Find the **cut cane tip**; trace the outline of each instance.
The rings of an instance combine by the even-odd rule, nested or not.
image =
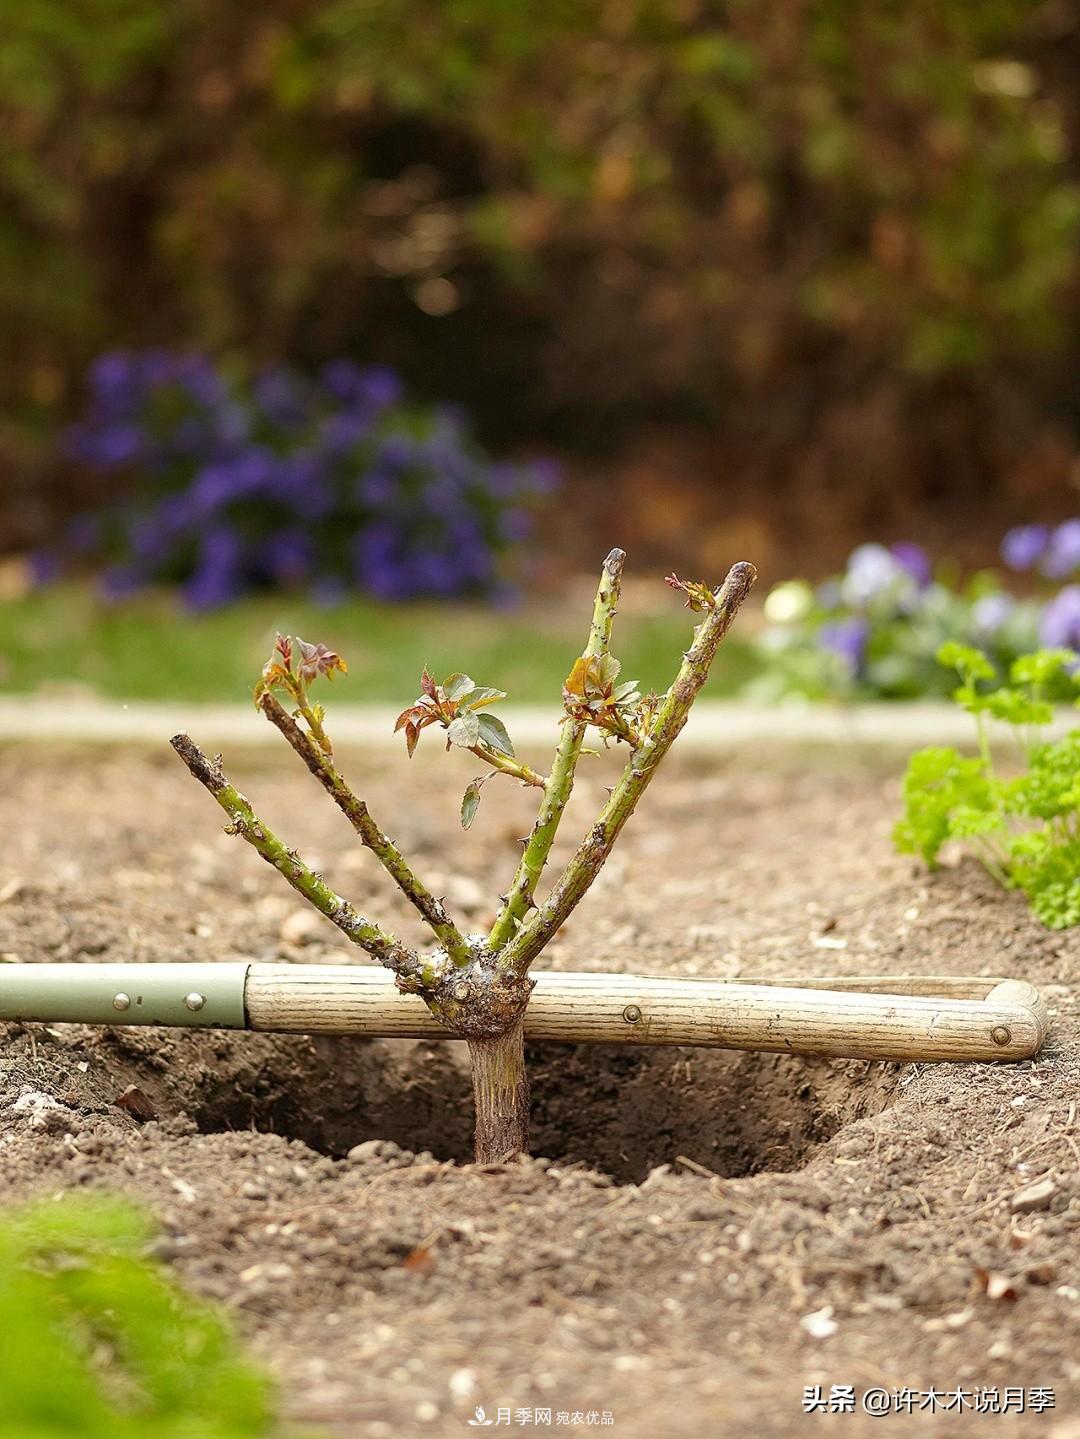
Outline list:
[[[748,561],[739,561],[732,565],[721,589],[734,588],[744,597],[754,585],[758,577],[758,573],[754,564]],[[720,589],[715,593],[720,594]]]
[[[609,552],[604,563],[604,568],[611,573],[619,573],[624,565],[626,558],[626,552],[620,548],[616,547]]]

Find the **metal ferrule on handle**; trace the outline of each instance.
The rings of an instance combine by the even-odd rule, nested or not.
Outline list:
[[[0,971],[0,1019],[52,1023],[69,1022],[94,1025],[153,1025],[247,1029],[244,995],[249,963],[242,962],[139,964],[105,963],[59,963],[4,965]]]
[[[887,976],[732,982],[613,974],[535,972],[536,986],[525,1017],[526,1039],[537,1042],[704,1046],[855,1058],[929,1061],[1016,1060],[1036,1054],[1046,1033],[1046,1007],[1037,990],[1024,981],[977,977]],[[222,962],[149,965],[101,964],[12,965],[0,967],[0,1021],[233,1028],[266,1031],[453,1039],[417,996],[399,992],[390,973],[379,967]]]

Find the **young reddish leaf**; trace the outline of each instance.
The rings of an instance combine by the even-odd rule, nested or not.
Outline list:
[[[257,705],[263,695],[271,692],[276,688],[281,688],[296,699],[297,695],[297,686],[294,678],[272,655],[264,667],[254,690],[254,700]]]
[[[575,660],[570,673],[564,682],[563,689],[564,698],[569,702],[581,702],[585,697],[589,671],[589,658],[582,656]]]
[[[418,742],[420,731],[419,727],[413,722],[406,723],[405,730],[408,756],[411,758],[415,751]]]
[[[417,714],[417,710],[416,706],[410,706],[400,713],[395,723],[393,732],[397,733],[401,728],[407,724],[410,719],[415,718]]]
[[[337,653],[329,649],[322,643],[310,644],[303,641],[298,635],[297,640],[301,657],[298,669],[298,677],[302,683],[309,684],[321,675],[331,679],[335,671],[347,674],[347,665]]]
[[[422,672],[421,681],[421,687],[423,692],[435,702],[438,698],[436,685],[433,679],[427,670],[425,665]]]
[[[473,711],[466,711],[453,720],[449,726],[447,732],[448,743],[457,746],[468,749],[477,744],[480,733],[480,719]]]
[[[683,592],[686,596],[685,606],[695,612],[716,608],[716,598],[713,592],[706,584],[699,582],[683,581],[674,573],[665,577],[665,582],[672,588]]]
[[[495,753],[514,757],[514,749],[506,728],[499,718],[491,714],[482,713],[477,716],[479,724],[479,741]]]
[[[463,796],[461,808],[461,819],[462,827],[467,830],[471,825],[476,814],[480,802],[482,781],[475,779],[467,786]]]

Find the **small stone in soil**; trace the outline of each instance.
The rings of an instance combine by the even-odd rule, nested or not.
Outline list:
[[[349,1163],[362,1165],[379,1162],[403,1167],[414,1163],[416,1156],[409,1151],[403,1149],[392,1140],[384,1139],[371,1139],[354,1146],[347,1152],[346,1159]]]
[[[1013,1212],[1020,1213],[1035,1211],[1046,1207],[1056,1192],[1056,1186],[1053,1180],[1048,1177],[1013,1192],[1009,1207]]]

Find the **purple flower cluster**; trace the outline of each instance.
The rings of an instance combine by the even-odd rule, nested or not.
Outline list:
[[[1080,649],[1080,583],[1075,582],[1080,576],[1080,518],[1071,518],[1053,528],[1038,523],[1010,529],[1002,541],[1001,552],[1006,564],[1016,572],[1038,571],[1052,581],[1075,581],[1066,584],[1048,600],[1039,617],[1039,642],[1046,647]]]
[[[1037,568],[1047,578],[1057,581],[1069,579],[1080,571],[1080,517],[1064,521],[1055,528],[1040,524],[1020,526],[1007,532],[1002,542],[1001,553],[1007,565],[1016,572],[1027,572]]]
[[[829,621],[821,625],[817,635],[817,643],[824,650],[837,657],[851,676],[857,676],[861,671],[865,660],[866,648],[871,633],[869,621],[860,615],[845,619]]]
[[[819,588],[818,601],[824,614],[816,635],[817,647],[837,658],[850,678],[862,678],[875,624],[914,614],[931,583],[932,566],[927,552],[918,544],[901,542],[889,547],[874,543],[862,544],[850,554],[845,574]]]
[[[921,545],[865,543],[852,550],[843,571],[814,586],[803,580],[788,580],[774,587],[763,605],[767,626],[757,643],[763,671],[749,682],[745,692],[757,699],[797,694],[813,698],[854,697],[901,699],[952,695],[956,676],[936,661],[942,645],[950,641],[975,646],[1005,675],[1016,658],[1041,648],[1080,650],[1080,522],[1077,518],[1055,528],[1032,524],[1009,532],[1000,546],[1008,565],[1017,571],[1037,567],[1045,577],[1027,596],[1010,593],[992,572],[983,571],[958,584],[959,565],[946,559],[936,565]]]
[[[1040,643],[1046,648],[1065,648],[1080,651],[1080,584],[1070,584],[1062,588],[1055,597],[1050,600],[1043,611],[1040,621]]]
[[[942,642],[954,639],[980,647],[1004,668],[1020,654],[1042,647],[1080,649],[1080,518],[1057,526],[1030,525],[1011,530],[1002,541],[1001,554],[1013,571],[1034,570],[1062,587],[1030,598],[1016,598],[984,573],[960,590],[935,578],[927,552],[916,544],[863,544],[851,552],[844,572],[820,585],[786,641],[789,652],[800,634],[828,664],[829,685],[840,675],[844,684],[872,693],[907,696],[931,693],[947,682],[934,658]]]
[[[551,466],[495,464],[481,454],[457,410],[409,405],[394,371],[335,359],[310,381],[281,366],[261,372],[246,386],[232,385],[207,357],[155,351],[104,354],[90,370],[88,414],[68,435],[69,454],[91,470],[129,474],[132,499],[104,515],[79,517],[68,530],[67,552],[107,559],[102,585],[109,596],[120,597],[150,582],[177,583],[192,609],[217,608],[256,588],[303,587],[326,603],[360,589],[383,599],[507,592],[513,552],[529,537],[534,502],[556,483]]]

